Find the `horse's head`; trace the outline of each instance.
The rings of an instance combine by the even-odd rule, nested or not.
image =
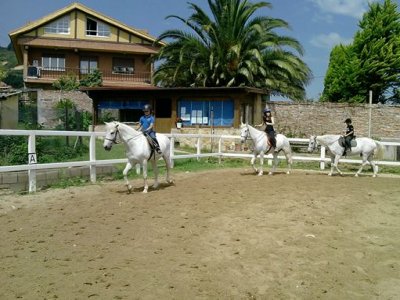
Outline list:
[[[313,152],[317,147],[317,143],[316,136],[311,136],[309,142],[308,148],[308,152]]]
[[[105,134],[103,146],[105,150],[110,151],[112,147],[112,145],[117,143],[117,139],[119,131],[118,130],[118,123],[114,122],[109,122],[111,123],[105,123],[106,127],[106,134]]]
[[[240,133],[241,139],[241,143],[244,143],[249,136],[249,129],[247,125],[247,124],[242,123],[241,126],[241,135]]]

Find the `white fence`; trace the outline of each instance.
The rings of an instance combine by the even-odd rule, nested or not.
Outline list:
[[[96,166],[112,165],[127,162],[126,158],[121,159],[99,160],[96,159],[96,138],[104,136],[104,132],[59,131],[33,130],[0,130],[0,136],[28,136],[27,160],[29,163],[24,165],[4,166],[0,166],[0,173],[20,171],[28,171],[29,183],[29,192],[36,192],[36,170],[53,169],[89,166],[91,182],[96,182]],[[174,160],[187,158],[218,157],[220,160],[225,157],[236,158],[252,158],[252,153],[223,152],[223,145],[226,140],[236,141],[240,140],[240,136],[226,135],[196,134],[175,134],[167,134],[171,140],[171,154],[172,166]],[[37,163],[36,150],[36,136],[59,136],[82,137],[89,137],[89,161],[79,161],[55,163]],[[175,149],[175,140],[180,138],[191,139],[195,139],[194,145],[196,149],[196,153],[179,154]],[[321,169],[325,169],[325,163],[331,160],[325,157],[326,149],[322,146],[319,155],[309,156],[293,156],[293,160],[298,161],[312,161],[319,162]],[[212,139],[218,146],[216,152],[202,153],[202,139]],[[377,165],[400,166],[400,162],[394,161],[377,161]],[[309,139],[289,138],[291,143],[302,144],[308,144]],[[349,163],[360,164],[362,160],[346,159],[340,161]],[[400,147],[400,143],[390,142],[380,142],[385,146],[395,146]],[[267,155],[266,159],[271,160],[273,155]],[[279,156],[281,160],[285,156]]]

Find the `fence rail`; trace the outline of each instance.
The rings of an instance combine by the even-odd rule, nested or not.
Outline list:
[[[96,182],[96,166],[113,165],[127,162],[127,158],[119,159],[96,160],[96,139],[104,136],[104,132],[62,131],[36,130],[3,130],[0,130],[0,136],[28,136],[27,158],[28,164],[9,166],[0,166],[0,173],[20,171],[28,171],[29,183],[29,192],[36,192],[36,170],[68,168],[75,167],[89,167],[90,179],[92,183]],[[173,133],[171,134],[166,134],[171,140],[170,146],[172,167],[176,159],[195,158],[199,159],[203,157],[216,157],[220,160],[225,157],[230,158],[252,158],[252,153],[223,152],[223,142],[229,140],[235,141],[240,140],[239,136],[232,135],[192,134],[183,134]],[[36,152],[36,136],[58,136],[81,137],[89,137],[89,161],[80,161],[53,163],[37,163]],[[189,139],[196,139],[195,145],[196,153],[191,153],[179,154],[175,149],[175,141],[182,138]],[[325,168],[325,163],[331,160],[325,156],[325,147],[321,147],[319,155],[307,156],[303,156],[293,155],[293,161],[310,161],[319,162],[321,170]],[[210,139],[218,144],[217,151],[208,153],[202,153],[202,139]],[[376,161],[377,165],[396,166],[400,166],[400,162],[394,161]],[[289,138],[290,143],[303,144],[308,144],[309,139],[295,138]],[[352,159],[342,159],[341,162],[360,164],[362,160]],[[385,146],[395,146],[400,147],[400,143],[396,142],[380,142]],[[271,154],[264,157],[271,162],[272,158]],[[278,156],[281,160],[285,156]]]

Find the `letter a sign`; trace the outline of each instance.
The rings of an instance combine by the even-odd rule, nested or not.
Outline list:
[[[36,164],[37,162],[37,160],[36,153],[29,153],[28,156],[28,164]]]

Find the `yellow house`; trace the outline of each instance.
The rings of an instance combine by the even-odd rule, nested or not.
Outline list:
[[[150,62],[150,57],[159,51],[163,43],[155,43],[156,39],[144,31],[132,28],[114,19],[93,10],[79,3],[73,3],[68,6],[30,23],[9,33],[19,63],[23,64],[24,70],[23,75],[25,83],[29,87],[51,88],[51,83],[58,79],[61,75],[73,74],[80,80],[95,69],[101,70],[103,81],[103,86],[115,87],[122,86],[151,86],[153,66]]]

